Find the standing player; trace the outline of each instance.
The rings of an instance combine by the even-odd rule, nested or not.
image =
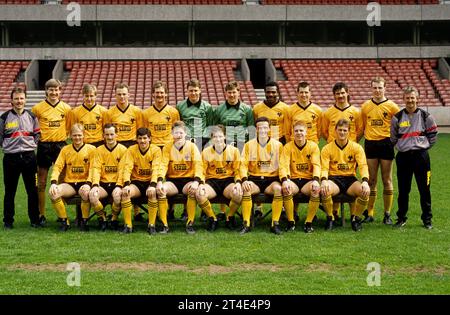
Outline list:
[[[419,93],[415,87],[408,86],[403,89],[403,99],[405,103],[405,108],[403,109],[392,118],[391,129],[391,142],[395,144],[398,151],[396,157],[398,188],[398,206],[396,227],[400,228],[405,226],[407,219],[406,215],[409,209],[409,194],[411,190],[412,177],[415,177],[420,197],[420,204],[422,212],[421,219],[426,229],[432,229],[432,215],[430,186],[431,180],[431,170],[430,159],[428,151],[436,142],[438,132],[436,123],[432,115],[418,107]]]
[[[38,192],[40,219],[40,222],[43,226],[46,222],[45,214],[46,188],[48,173],[49,169],[56,160],[62,148],[66,145],[66,141],[69,128],[66,122],[67,117],[71,108],[68,104],[60,100],[62,83],[55,79],[50,79],[45,84],[46,99],[33,106],[32,111],[38,119],[41,131],[41,137],[38,144],[37,151],[38,179]]]
[[[287,141],[294,140],[295,136],[293,132],[293,127],[297,121],[301,121],[305,122],[308,129],[306,134],[307,140],[313,141],[318,144],[321,135],[322,121],[322,109],[318,105],[311,102],[311,94],[309,82],[301,81],[297,87],[297,102],[288,107],[288,117],[286,120],[286,125]]]
[[[104,144],[98,147],[95,152],[93,164],[90,175],[90,180],[92,187],[89,196],[90,202],[95,212],[99,217],[99,224],[102,231],[105,231],[107,227],[106,214],[104,210],[104,205],[101,200],[112,196],[112,203],[111,207],[112,211],[111,226],[113,230],[118,230],[118,218],[121,208],[121,196],[122,192],[121,185],[119,178],[119,165],[128,149],[117,141],[116,127],[112,124],[106,124],[103,129]]]
[[[180,115],[181,120],[184,122],[187,128],[187,135],[190,140],[196,143],[199,150],[201,150],[209,142],[209,128],[207,127],[214,125],[214,112],[211,104],[201,98],[201,83],[196,79],[191,79],[187,84],[187,98],[179,103],[178,103],[176,107]]]
[[[151,143],[151,132],[146,128],[138,128],[137,133],[137,144],[129,147],[124,157],[122,173],[123,179],[122,199],[121,204],[124,217],[124,226],[123,233],[132,233],[132,222],[131,218],[132,204],[131,199],[146,195],[148,199],[148,227],[147,232],[151,235],[157,234],[155,226],[158,208],[158,204],[155,187],[159,176],[159,170],[161,162],[161,150],[156,146]],[[166,223],[165,228],[168,228]]]
[[[62,198],[68,198],[73,196],[79,194],[82,200],[81,204],[82,220],[80,223],[80,231],[88,231],[87,220],[89,217],[90,205],[89,198],[90,184],[88,183],[90,167],[92,164],[95,151],[95,147],[89,144],[84,144],[84,134],[83,125],[76,123],[71,128],[71,134],[72,144],[66,145],[61,151],[56,161],[52,171],[49,193],[54,208],[58,217],[61,221],[60,231],[67,231],[70,225],[65,206]],[[63,182],[58,184],[59,176],[65,170]]]
[[[339,82],[334,85],[332,89],[335,101],[335,105],[329,108],[323,113],[322,120],[322,135],[327,142],[330,143],[336,139],[335,128],[337,122],[341,119],[345,119],[350,122],[349,129],[349,139],[358,143],[363,133],[363,125],[360,112],[356,107],[350,104],[349,88],[344,82]],[[335,217],[335,221],[339,221],[338,217],[339,213],[340,204],[335,203],[333,212]],[[351,204],[352,210],[354,213],[354,204]]]
[[[167,228],[167,214],[168,204],[167,197],[182,193],[187,196],[187,201],[186,205],[187,213],[186,232],[189,234],[196,234],[193,227],[195,216],[195,212],[197,204],[196,199],[196,194],[200,184],[204,184],[204,178],[203,169],[200,152],[195,144],[186,140],[187,129],[183,121],[177,121],[172,128],[173,142],[166,144],[163,149],[161,167],[161,178],[158,179],[157,189],[160,214],[160,219]],[[218,220],[212,210],[209,200],[207,200],[200,205],[201,209],[210,218],[210,222]],[[164,179],[166,180],[163,184]]]
[[[308,127],[307,123],[300,120],[295,122],[293,126],[294,140],[285,145],[283,149],[283,153],[280,158],[280,175],[282,184],[283,202],[285,207],[288,220],[288,226],[287,231],[295,229],[293,196],[300,192],[305,195],[310,197],[308,207],[307,217],[304,226],[304,230],[307,234],[313,232],[312,222],[320,203],[320,185],[319,180],[321,168],[320,163],[320,151],[318,145],[313,141],[307,139],[307,133]],[[327,216],[327,229],[331,229],[332,225],[332,215]]]
[[[279,167],[279,159],[283,149],[283,145],[278,141],[269,136],[270,128],[269,119],[265,117],[260,117],[255,121],[256,129],[256,138],[249,141],[244,145],[241,162],[241,173],[243,193],[242,204],[242,209],[243,225],[240,233],[243,234],[250,232],[250,220],[252,205],[252,195],[262,192],[266,194],[273,195],[272,208],[272,221],[270,231],[276,234],[281,234],[281,230],[279,226],[279,220],[283,205],[283,199],[281,189]]]
[[[225,128],[221,125],[211,127],[211,137],[212,145],[204,149],[202,153],[203,168],[206,180],[205,184],[200,184],[196,196],[197,203],[200,205],[204,204],[207,200],[214,198],[219,194],[223,194],[224,197],[230,200],[229,206],[230,210],[226,218],[226,225],[230,228],[235,227],[235,214],[242,200],[242,190],[240,176],[240,153],[238,149],[225,143]],[[209,226],[209,230],[215,230],[218,222],[210,219]]]
[[[39,124],[34,114],[25,109],[26,99],[26,90],[16,86],[11,92],[11,100],[12,108],[1,115],[0,120],[0,147],[2,147],[4,153],[3,160],[3,178],[5,191],[4,200],[4,216],[3,220],[5,229],[12,229],[14,220],[15,210],[15,198],[19,179],[21,174],[28,197],[27,200],[28,214],[32,227],[40,227],[39,219],[38,196],[36,181],[37,171],[37,165],[35,151],[40,134]]]
[[[360,217],[367,205],[370,189],[368,182],[369,176],[367,164],[363,148],[357,143],[349,139],[350,122],[345,119],[341,119],[336,122],[335,133],[336,137],[335,141],[329,143],[322,148],[321,157],[321,186],[322,202],[328,216],[331,216],[333,205],[332,197],[342,192],[357,198],[355,210],[351,209],[351,223],[353,231],[360,231],[362,226]],[[362,178],[360,183],[356,177],[356,169],[357,167]]]
[[[69,128],[75,123],[81,123],[84,127],[85,139],[85,143],[91,144],[97,147],[103,144],[102,125],[103,127],[103,116],[107,109],[96,103],[97,93],[97,89],[95,85],[85,84],[82,89],[83,97],[83,104],[74,108],[69,112],[68,121]]]
[[[225,143],[236,146],[240,151],[249,139],[249,126],[252,131],[254,127],[254,120],[252,108],[240,100],[240,90],[239,83],[235,81],[230,81],[225,86],[225,102],[217,107],[214,112],[214,125],[225,125],[227,138]],[[226,212],[225,205],[221,205],[221,215],[224,216]]]
[[[365,142],[364,144],[369,172],[369,185],[371,189],[369,198],[368,209],[364,212],[365,216],[364,222],[374,222],[374,207],[377,195],[377,186],[378,168],[380,168],[383,185],[384,216],[383,223],[391,225],[392,223],[390,212],[392,207],[393,201],[392,167],[394,156],[394,147],[390,140],[390,131],[391,119],[399,110],[398,105],[385,97],[385,91],[386,84],[384,78],[376,77],[371,80],[372,95],[371,99],[362,104],[361,112],[363,124]]]
[[[152,90],[152,94],[154,102],[150,107],[143,111],[143,125],[150,130],[152,135],[152,144],[156,145],[162,149],[163,146],[173,140],[171,133],[173,123],[180,120],[180,116],[176,108],[167,104],[168,94],[168,89],[166,83],[157,80],[153,85]]]
[[[124,83],[120,83],[115,86],[116,99],[117,103],[106,112],[104,118],[104,123],[113,123],[117,128],[117,141],[127,147],[136,144],[136,137],[137,129],[143,126],[142,113],[141,109],[134,105],[129,103],[129,87]],[[135,206],[134,211],[135,221],[143,222],[144,220],[141,213],[139,213],[139,207]]]

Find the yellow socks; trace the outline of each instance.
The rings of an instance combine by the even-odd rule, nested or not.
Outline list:
[[[390,213],[393,203],[393,190],[384,190],[383,193],[384,209],[385,213]]]
[[[368,211],[368,215],[372,217],[374,216],[374,208],[377,196],[377,190],[371,190],[370,192],[367,209]]]
[[[188,219],[186,223],[187,224],[192,224],[194,221],[195,217],[196,207],[197,203],[195,197],[192,197],[188,195],[186,207],[187,209]]]
[[[288,221],[293,222],[294,220],[294,209],[293,196],[291,195],[287,195],[289,196],[283,196],[283,205],[285,209]]]
[[[157,200],[148,200],[148,219],[149,224],[154,225],[155,225],[158,208],[158,204]]]
[[[204,203],[200,204],[199,205],[203,212],[209,217],[211,217],[216,221],[217,219],[213,211],[212,210],[211,204],[209,200],[206,200]]]
[[[305,221],[307,223],[312,223],[313,219],[316,214],[319,207],[320,201],[320,197],[315,197],[311,196],[308,204],[308,208],[307,217]]]
[[[250,225],[250,220],[253,203],[252,205],[252,198],[253,197],[244,195],[242,199],[242,213],[243,221],[245,221],[247,227],[251,226]]]
[[[160,198],[159,200],[158,198],[159,216],[159,217],[164,226],[168,226],[167,216],[168,208],[169,207],[167,198]]]
[[[282,210],[283,204],[283,198],[281,195],[277,196],[276,195],[273,197],[272,206],[272,227],[274,221],[278,222],[280,218]]]
[[[131,212],[133,207],[131,201],[124,201],[126,202],[122,202],[121,207],[122,205],[122,210],[124,218],[124,224],[129,227],[131,228],[132,227],[132,223]]]
[[[56,200],[52,201],[52,204],[58,217],[62,219],[66,219],[67,217],[66,209],[63,200],[62,202],[62,198],[57,198]]]

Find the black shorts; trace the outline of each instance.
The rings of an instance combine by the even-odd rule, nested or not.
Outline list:
[[[146,182],[142,181],[132,180],[131,183],[132,184],[136,186],[140,192],[141,196],[135,198],[145,197],[146,195],[146,191],[148,188],[150,184],[150,182],[144,181]]]
[[[90,143],[88,144],[94,145],[92,146],[98,147],[104,144],[105,143],[102,139],[101,141],[98,141]]]
[[[264,193],[265,189],[270,186],[273,182],[280,182],[278,177],[273,177],[255,176],[250,176],[249,175],[248,180],[253,182],[253,183],[259,187],[261,193]]]
[[[108,183],[100,182],[99,186],[103,188],[107,193],[108,196],[112,196],[112,193],[116,186],[116,183]]]
[[[65,141],[61,141],[59,142],[38,142],[37,151],[37,163],[38,167],[45,168],[49,169],[56,160],[61,150],[67,143]]]
[[[76,194],[78,194],[78,192],[81,187],[82,186],[86,183],[84,182],[78,182],[76,183],[65,183],[67,184],[71,186],[71,187],[75,189]]]
[[[296,179],[291,179],[292,182],[296,184],[299,189],[300,192],[303,187],[305,185],[310,181],[313,179],[308,179],[298,178]]]
[[[231,184],[234,184],[234,179],[233,177],[229,177],[229,178],[220,179],[210,178],[212,179],[207,179],[206,182],[209,185],[213,188],[217,195],[222,195],[227,186]]]
[[[364,145],[365,154],[367,159],[373,159],[394,160],[394,146],[390,140],[390,138],[386,138],[382,140],[365,140]]]
[[[194,179],[190,178],[167,178],[166,181],[169,181],[173,183],[178,190],[178,193],[181,194],[183,193],[183,189],[186,184],[192,181],[194,181]]]
[[[354,176],[329,176],[329,178],[328,179],[334,182],[338,187],[340,191],[340,193],[346,193],[349,188],[354,182],[358,181],[356,177]]]
[[[123,145],[127,148],[137,143],[135,140],[127,140],[123,141],[119,141],[117,142]]]

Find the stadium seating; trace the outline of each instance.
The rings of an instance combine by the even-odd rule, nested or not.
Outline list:
[[[241,5],[243,0],[78,0],[77,2],[81,4],[88,5]],[[73,0],[63,0],[62,3],[67,4]]]
[[[41,4],[41,0],[0,0],[0,5],[34,5]]]
[[[0,112],[3,112],[11,108],[10,95],[12,88],[16,86],[25,87],[25,84],[22,82],[17,83],[16,79],[21,70],[25,70],[30,62],[27,61],[0,61],[0,69],[3,69],[0,73]]]
[[[335,0],[261,0],[261,4],[268,5],[367,5],[372,0],[341,0],[343,1]],[[406,5],[429,4],[439,4],[439,0],[378,0],[377,3],[384,5]]]
[[[348,85],[352,104],[358,106],[371,97],[370,81],[373,76],[383,76],[386,81],[386,96],[401,105],[402,101],[402,90],[407,84],[417,87],[421,95],[421,104],[429,106],[437,106],[445,104],[444,97],[448,102],[448,80],[440,80],[433,70],[437,65],[437,60],[407,59],[382,60],[379,64],[376,60],[274,60],[275,68],[282,70],[286,76],[287,81],[279,81],[280,90],[285,102],[290,103],[296,102],[296,87],[299,81],[306,81],[311,84],[312,100],[322,106],[331,106],[334,102],[332,88],[336,82],[341,81]]]
[[[151,102],[151,91],[153,83],[157,80],[161,80],[167,83],[169,90],[169,104],[173,105],[185,98],[185,85],[189,79],[196,78],[200,80],[203,92],[202,97],[207,100],[213,105],[217,105],[225,100],[223,90],[226,83],[236,79],[233,70],[237,69],[237,62],[233,60],[214,61],[210,60],[178,60],[174,61],[66,61],[65,70],[70,72],[70,76],[63,90],[63,99],[73,106],[82,102],[81,90],[84,83],[96,84],[98,91],[98,102],[107,107],[115,104],[114,87],[115,83],[124,82],[130,86],[130,102],[142,107],[148,107]],[[257,101],[255,92],[251,82],[239,81],[241,89],[241,97],[243,101],[252,104]]]

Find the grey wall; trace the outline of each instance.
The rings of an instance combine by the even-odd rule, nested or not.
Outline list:
[[[38,88],[39,69],[39,65],[37,60],[32,60],[29,65],[26,71],[25,72],[25,83],[29,91],[30,90],[37,90]]]
[[[270,5],[266,6],[260,5],[226,5],[222,6],[212,5],[138,5],[123,6],[119,5],[82,5],[81,10],[81,21],[113,21],[117,20],[154,21],[221,21],[225,20],[238,21],[321,21],[325,20],[332,21],[365,21],[370,11],[363,5],[356,6],[338,5],[323,5],[319,6],[313,5],[292,6],[282,5]],[[67,16],[70,12],[65,5],[1,5],[0,21],[40,21],[44,20],[55,21],[65,21]],[[448,20],[450,15],[450,5],[382,5],[381,10],[381,21],[392,21],[403,20],[407,21],[434,20]]]

